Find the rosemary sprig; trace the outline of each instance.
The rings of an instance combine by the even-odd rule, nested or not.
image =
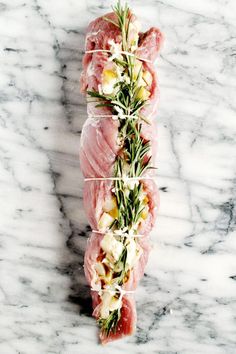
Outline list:
[[[114,96],[109,95],[101,94],[95,91],[86,91],[89,96],[103,100],[103,106],[111,107],[114,114],[117,114],[116,106],[120,107],[123,111],[124,114],[129,115],[137,115],[141,109],[146,104],[147,100],[138,99],[137,95],[140,88],[137,85],[137,81],[131,83],[119,82],[119,88],[118,93]],[[98,100],[98,105],[100,105]]]
[[[121,316],[120,309],[115,309],[117,310],[112,311],[106,319],[101,318],[97,321],[99,325],[102,329],[103,333],[107,336],[111,333],[115,333],[120,317]]]
[[[129,24],[130,18],[129,13],[129,9],[127,4],[126,3],[124,7],[121,6],[120,0],[117,3],[117,5],[113,7],[113,10],[116,14],[117,15],[118,25],[121,31],[122,37],[122,50],[124,51],[128,51],[128,42]]]
[[[140,115],[140,111],[148,101],[140,98],[140,82],[142,74],[142,63],[140,66],[139,73],[135,73],[136,58],[125,53],[118,58],[114,58],[113,61],[121,70],[121,80],[115,84],[114,94],[109,95],[94,91],[87,91],[88,95],[96,100],[98,107],[109,107],[111,111],[112,115],[118,115],[119,121],[119,136],[122,148],[116,159],[114,166],[114,177],[138,177],[142,175],[146,169],[150,168],[150,142],[143,139],[141,132],[142,125],[137,118],[146,119]],[[138,222],[144,209],[141,195],[143,191],[143,184],[139,181],[134,183],[131,188],[124,179],[114,180],[114,193],[116,197],[118,210],[118,216],[114,221],[110,227],[113,230],[131,230]],[[119,0],[117,4],[113,9],[117,17],[117,22],[104,17],[105,20],[120,28],[122,40],[122,52],[131,52],[129,37],[129,30],[131,18],[131,12],[126,4],[123,8]],[[124,245],[123,250],[118,260],[114,265],[113,276],[112,283],[122,286],[124,282],[128,270],[127,263],[127,247],[128,241],[126,237],[122,237],[122,241]],[[98,322],[103,333],[107,336],[111,333],[115,333],[121,314],[121,308],[112,311],[106,319],[100,318]],[[126,115],[130,118],[123,119]]]
[[[136,57],[125,54],[122,55],[123,59],[122,60],[115,58],[114,62],[121,66],[124,70],[123,75],[128,74],[129,80],[131,82],[121,81],[114,85],[118,87],[117,94],[113,96],[102,94],[95,91],[87,91],[89,96],[104,100],[102,106],[112,107],[113,113],[117,114],[116,107],[117,106],[123,110],[125,115],[137,115],[143,106],[146,104],[147,100],[142,99],[138,98],[140,87],[138,84],[142,73],[142,64],[136,77],[134,77],[134,73],[133,71],[135,63]],[[122,36],[122,49],[125,53],[129,51],[129,26],[131,18],[131,14],[127,4],[123,8],[119,0],[117,4],[113,9],[117,16],[118,25],[120,29]],[[101,104],[98,103],[97,107],[101,107]],[[104,18],[110,22],[112,22],[108,18]]]
[[[109,316],[105,319],[99,318],[98,323],[102,329],[102,330],[107,337],[111,332],[115,333],[117,326],[118,323],[121,316],[121,312],[120,309],[117,309],[110,312]],[[125,246],[118,260],[115,265],[116,272],[115,277],[113,280],[115,283],[121,286],[123,284],[123,280],[125,276],[126,270],[127,249]]]
[[[125,278],[126,268],[127,253],[127,249],[128,248],[124,247],[122,252],[119,258],[114,267],[116,272],[114,280],[117,284],[121,286],[123,284],[124,276]],[[125,242],[125,238],[123,241]]]
[[[150,149],[150,142],[144,140],[141,136],[141,129],[142,125],[137,123],[133,120],[127,122],[122,128],[121,132],[125,135],[124,144],[124,154],[126,158],[126,163],[128,163],[130,167],[129,170],[128,177],[138,177],[149,167],[150,157],[148,160],[146,157]]]
[[[119,27],[118,23],[117,23],[110,19],[105,16],[102,18],[108,22],[112,23],[114,25],[119,28]]]
[[[120,180],[115,181],[115,194],[117,198],[118,208],[118,216],[115,225],[118,229],[122,229],[126,228],[130,229],[137,223],[144,208],[141,201],[139,197],[142,190],[142,185],[143,184],[139,183],[132,188],[127,194],[127,189],[125,188],[124,181]]]

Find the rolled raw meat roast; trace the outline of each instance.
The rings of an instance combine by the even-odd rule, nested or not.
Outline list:
[[[162,42],[162,33],[155,27],[144,33],[140,32],[139,22],[127,6],[123,7],[118,3],[114,11],[91,22],[88,28],[86,38],[86,50],[83,60],[83,70],[81,78],[81,91],[87,95],[88,118],[83,127],[81,139],[80,156],[81,168],[85,178],[84,189],[84,205],[92,231],[88,241],[84,262],[85,275],[90,286],[94,309],[93,313],[100,327],[100,337],[103,344],[133,333],[136,325],[136,310],[134,296],[134,291],[143,275],[149,252],[149,234],[154,224],[159,201],[157,188],[154,178],[155,168],[154,164],[157,147],[157,129],[155,119],[159,91],[155,70],[153,65]]]

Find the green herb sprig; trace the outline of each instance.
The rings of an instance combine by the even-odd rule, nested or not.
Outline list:
[[[140,87],[139,83],[142,75],[142,64],[137,75],[134,75],[134,69],[136,58],[125,53],[131,51],[129,41],[129,31],[131,18],[132,16],[127,4],[123,8],[119,0],[117,4],[113,9],[117,17],[117,22],[105,17],[103,18],[120,29],[122,40],[122,58],[114,58],[113,60],[116,65],[120,66],[123,77],[123,79],[115,85],[114,94],[108,95],[95,91],[86,91],[90,97],[95,99],[97,103],[96,107],[108,107],[113,115],[117,115],[119,122],[119,136],[121,143],[121,150],[116,159],[114,166],[114,177],[140,177],[150,166],[150,142],[143,139],[141,133],[142,125],[139,120],[149,122],[140,113],[141,109],[147,104],[147,100],[139,98]],[[143,185],[140,181],[134,184],[133,188],[127,188],[126,182],[122,179],[114,180],[114,193],[116,197],[118,210],[118,216],[114,221],[110,227],[113,230],[131,230],[138,222],[144,209],[141,196],[143,189]],[[122,286],[127,273],[127,238],[123,236],[122,240],[124,247],[122,252],[118,260],[114,266],[114,274],[113,283]],[[116,309],[110,313],[106,319],[100,318],[98,322],[103,333],[107,336],[111,333],[115,333],[119,321],[121,316],[121,309]],[[129,80],[124,79],[124,75],[128,76]],[[121,112],[125,118],[121,117]]]
[[[97,321],[102,330],[103,333],[107,336],[109,336],[110,333],[114,333],[116,331],[117,325],[121,316],[120,309],[115,309],[117,310],[112,311],[106,319],[101,318]]]

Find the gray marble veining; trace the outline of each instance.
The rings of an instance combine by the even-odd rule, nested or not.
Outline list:
[[[130,5],[140,18],[144,29],[151,25],[158,26],[165,33],[165,43],[156,65],[160,84],[161,94],[157,122],[159,129],[158,181],[160,189],[161,205],[156,227],[152,234],[153,248],[145,275],[136,294],[138,313],[137,333],[132,337],[103,347],[98,344],[96,323],[91,317],[90,294],[83,275],[83,255],[89,230],[82,206],[82,180],[78,156],[80,134],[86,115],[85,99],[79,93],[79,81],[84,44],[85,29],[90,20],[110,10],[111,1],[79,0],[48,1],[44,0],[2,0],[0,6],[0,182],[0,354],[77,353],[111,353],[202,354],[236,354],[236,124],[236,2],[232,0],[207,0],[203,1],[163,0],[129,1]]]

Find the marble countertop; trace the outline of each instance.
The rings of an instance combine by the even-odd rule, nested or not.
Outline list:
[[[82,206],[82,179],[78,156],[79,143],[82,125],[86,117],[84,100],[79,91],[79,81],[84,44],[85,29],[89,21],[110,10],[111,1],[79,0],[1,0],[0,5],[0,83],[0,338],[0,354],[69,354],[78,353],[109,354],[131,353],[182,354],[236,354],[236,112],[236,2],[232,0],[204,0],[193,1],[161,0],[129,1],[145,27],[157,25],[165,34],[165,44],[157,63],[161,94],[158,118],[159,133],[158,180],[161,198],[161,206],[156,227],[152,234],[152,251],[145,275],[136,294],[138,314],[137,332],[134,336],[103,347],[98,344],[96,323],[90,316],[89,292],[83,274],[83,255],[89,230]]]

